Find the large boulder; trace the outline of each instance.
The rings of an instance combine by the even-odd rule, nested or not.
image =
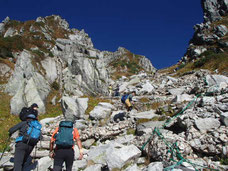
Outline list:
[[[154,90],[155,89],[149,81],[146,81],[146,83],[142,85],[142,89],[140,89],[139,93],[142,94],[149,94],[153,92]]]
[[[131,160],[134,161],[134,160],[139,158],[141,154],[141,152],[136,146],[132,144],[133,145],[119,147],[115,148],[111,148],[107,149],[107,163],[110,169],[112,169],[116,168],[120,169]]]
[[[52,167],[53,161],[49,156],[45,156],[47,157],[44,157],[38,160],[38,166],[35,166],[40,170],[47,170],[51,165]]]
[[[114,106],[113,105],[109,103],[102,102],[98,104],[90,113],[90,118],[97,120],[103,119],[108,117],[111,113],[112,109],[114,109]]]
[[[222,122],[225,126],[228,126],[228,112],[224,112],[226,113],[222,113],[220,117],[220,118]]]
[[[170,94],[175,95],[179,95],[184,94],[182,93],[186,90],[185,89],[184,87],[179,87],[181,88],[176,88],[170,89],[168,90]]]
[[[92,161],[96,164],[106,164],[106,150],[111,146],[114,144],[104,144],[106,145],[101,145],[90,149],[88,153],[88,158],[87,158],[89,162],[91,160]]]
[[[216,119],[212,118],[203,118],[205,119],[198,118],[200,119],[196,119],[195,122],[196,127],[201,131],[206,131],[210,129],[216,129],[220,126],[220,122]]]
[[[64,115],[66,119],[73,120],[73,121],[80,118],[83,119],[84,119],[84,115],[86,110],[88,106],[88,98],[84,98],[72,97],[63,96],[61,100],[62,109],[63,111],[63,115]]]
[[[151,171],[162,171],[163,169],[163,163],[161,162],[153,162],[148,165],[148,169],[146,170]]]
[[[148,120],[153,118],[159,115],[155,114],[156,111],[154,110],[149,110],[151,111],[146,111],[137,113],[133,113],[130,115],[132,118],[139,119],[148,119]]]
[[[191,95],[185,94],[180,94],[182,95],[178,95],[171,101],[179,103],[184,102],[189,102],[194,99],[193,98]]]
[[[206,78],[206,82],[207,82],[209,86],[218,85],[219,85],[224,82],[224,83],[228,84],[228,77],[221,75],[207,75]]]

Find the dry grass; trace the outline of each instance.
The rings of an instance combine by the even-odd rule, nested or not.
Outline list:
[[[182,74],[193,70],[205,69],[209,69],[207,70],[213,71],[217,69],[220,72],[218,73],[228,72],[228,52],[219,53],[215,53],[210,51],[207,51],[207,53],[203,54],[202,55],[197,61],[193,62],[191,62],[187,64],[182,68],[176,72],[176,75],[179,76],[184,75]]]
[[[7,95],[7,94],[0,92],[0,104],[1,102],[0,109],[0,151],[1,151],[5,148],[8,143],[9,146],[8,142],[6,142],[8,138],[8,132],[9,128],[16,124],[20,122],[19,117],[11,114],[10,113],[10,102],[11,96]]]
[[[12,62],[6,59],[0,58],[0,63],[1,63],[5,64],[13,70],[14,70],[15,64]]]
[[[144,103],[150,102],[150,100],[148,98],[144,97],[140,99],[139,98],[139,102]]]
[[[50,117],[56,117],[62,114],[62,111],[61,104],[57,102],[60,100],[61,96],[59,93],[59,91],[53,90],[52,91],[48,96],[47,98],[46,109],[46,113],[42,115],[39,116],[39,120]],[[51,101],[54,97],[55,95],[56,97],[56,105],[52,105]]]
[[[16,35],[17,36],[2,38],[4,37],[0,36],[0,58],[1,56],[5,58],[12,57],[12,52],[23,51],[21,50],[26,49],[28,50],[33,47],[37,47],[43,51],[47,53],[50,53],[46,48],[44,45],[46,43],[50,44],[54,46],[55,42],[53,40],[57,39],[58,38],[66,38],[66,37],[70,32],[67,31],[62,28],[58,25],[58,21],[54,21],[54,17],[48,17],[46,23],[47,21],[46,25],[51,29],[47,30],[47,31],[50,36],[54,39],[50,41],[46,40],[41,28],[42,27],[44,27],[45,23],[38,23],[33,20],[28,21],[24,22],[20,22],[15,20],[10,20],[10,21],[6,26],[6,30],[10,27],[11,27],[15,28],[19,33],[23,27],[23,31],[22,36]],[[31,32],[30,29],[32,25],[36,30],[35,32]]]
[[[141,57],[140,55],[135,55],[129,51],[126,51],[126,53],[124,55],[113,61],[109,64],[112,67],[116,69],[116,73],[115,71],[111,76],[114,80],[118,79],[123,76],[124,76],[128,77],[136,74],[143,70],[144,69],[140,66],[138,64]]]
[[[178,67],[177,63],[176,65],[173,65],[169,67],[158,70],[159,73],[166,73],[170,74],[174,72],[174,69]]]

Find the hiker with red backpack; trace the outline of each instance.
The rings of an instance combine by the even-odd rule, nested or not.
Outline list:
[[[133,96],[137,95],[136,94],[136,91],[132,91],[132,92],[128,94],[124,94],[121,98],[121,103],[122,101],[123,105],[124,103],[127,109],[127,111],[131,111],[133,108],[132,104],[132,100]]]
[[[14,160],[14,171],[22,171],[25,163],[33,149],[40,139],[41,137],[41,128],[42,128],[41,124],[37,121],[37,117],[33,114],[29,114],[28,116],[27,114],[26,120],[21,122],[14,126],[9,129],[9,136],[10,136],[15,132],[18,130],[19,130],[19,134],[17,138],[16,139],[15,149]]]
[[[63,163],[65,162],[66,167],[66,171],[72,171],[73,164],[74,158],[74,142],[77,141],[78,149],[79,147],[80,153],[79,160],[81,160],[83,156],[82,145],[80,139],[79,133],[77,129],[78,128],[73,128],[74,123],[71,121],[62,121],[59,123],[59,127],[56,128],[52,135],[50,142],[50,152],[49,156],[52,158],[54,158],[54,166],[53,171],[61,171],[62,169]],[[55,145],[55,149],[54,147]]]

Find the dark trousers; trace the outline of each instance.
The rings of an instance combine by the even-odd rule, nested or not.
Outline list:
[[[66,171],[72,171],[72,169],[74,158],[74,151],[71,147],[70,149],[59,149],[55,150],[54,162],[54,166],[53,171],[61,171],[62,169],[63,163],[65,162],[66,167]]]
[[[24,165],[29,156],[32,151],[34,147],[35,146],[31,146],[26,144],[22,142],[18,142],[17,144],[16,142],[15,148],[14,163],[14,171],[22,171]]]

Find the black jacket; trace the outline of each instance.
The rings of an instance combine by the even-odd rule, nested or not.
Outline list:
[[[9,129],[9,134],[10,136],[15,132],[18,130],[19,130],[19,136],[21,136],[25,135],[26,131],[27,133],[28,124],[27,123],[33,119],[30,119],[26,121],[23,121],[17,124]]]

